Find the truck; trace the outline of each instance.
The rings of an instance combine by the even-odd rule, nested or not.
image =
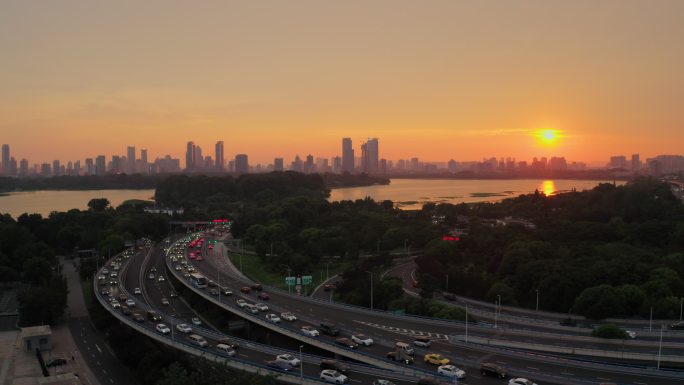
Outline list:
[[[396,349],[387,353],[387,358],[393,361],[400,362],[408,365],[413,364],[413,357],[406,353],[406,351],[402,349]]]

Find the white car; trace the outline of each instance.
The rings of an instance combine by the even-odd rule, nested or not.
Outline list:
[[[134,300],[130,299],[127,299],[125,302],[128,307],[134,307],[136,305]]]
[[[188,333],[192,332],[192,328],[188,325],[184,323],[183,323],[176,325],[176,329],[181,332],[184,333]]]
[[[525,378],[513,378],[515,379],[511,379],[508,384],[511,385],[537,385],[537,384]]]
[[[297,320],[296,316],[293,313],[289,312],[282,312],[280,316],[281,318],[292,322]]]
[[[443,366],[439,366],[437,370],[439,374],[440,374],[454,378],[461,379],[465,378],[466,372],[458,368],[453,365],[441,365]]]
[[[137,295],[138,295],[142,294],[141,289],[138,287],[137,286],[134,290],[134,294]]]
[[[326,369],[320,372],[320,379],[326,382],[338,384],[342,384],[346,383],[348,378],[344,375],[334,370],[330,369]]]
[[[290,354],[282,354],[277,356],[276,357],[276,361],[285,362],[289,364],[294,367],[296,367],[300,365],[301,361],[297,358]]]
[[[356,344],[367,346],[371,346],[374,342],[372,338],[363,334],[352,334],[351,338],[353,342],[358,343]]]
[[[635,339],[637,335],[636,332],[628,330],[626,330],[626,332],[629,337],[629,338],[634,339]]]
[[[241,308],[245,307],[248,303],[243,299],[238,299],[236,302],[239,307]]]
[[[263,303],[257,303],[256,305],[255,303],[255,308],[260,311],[268,311],[269,309],[269,307]]]
[[[118,308],[120,307],[120,303],[115,299],[114,298],[111,302],[112,307],[114,308]]]
[[[305,335],[309,336],[310,337],[315,337],[320,335],[319,331],[314,328],[315,327],[309,326],[304,326],[301,328],[301,332]]]
[[[170,304],[167,298],[163,297],[161,299],[161,303],[166,306],[168,306]]]
[[[161,282],[165,281],[165,280],[164,276],[160,275],[157,280],[159,281],[157,282]]]
[[[156,325],[156,330],[161,333],[163,334],[167,334],[171,333],[171,332],[170,328],[166,325],[162,323],[160,323]]]
[[[279,323],[281,320],[276,314],[272,313],[268,314],[264,317],[270,322],[273,323]]]
[[[197,317],[192,317],[191,322],[195,325],[197,326],[202,325],[202,321]]]

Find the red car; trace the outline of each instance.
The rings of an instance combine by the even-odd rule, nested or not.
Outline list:
[[[240,290],[241,292],[246,294],[250,293],[251,289],[249,287],[245,286],[242,286]]]
[[[269,294],[265,292],[261,292],[258,296],[259,299],[264,300],[268,300],[270,299],[270,295]]]

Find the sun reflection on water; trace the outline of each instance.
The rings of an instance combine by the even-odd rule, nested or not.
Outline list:
[[[554,194],[556,190],[555,184],[553,180],[545,180],[547,181],[543,181],[543,182],[540,189],[546,196],[550,196]]]

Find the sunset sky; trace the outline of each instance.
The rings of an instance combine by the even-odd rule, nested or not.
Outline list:
[[[403,1],[399,0],[289,1],[53,1],[3,0],[0,4],[0,143],[10,143],[13,156],[34,162],[75,160],[102,154],[125,154],[126,144],[148,149],[151,159],[168,153],[182,159],[186,141],[193,140],[212,156],[215,141],[224,140],[226,157],[247,152],[251,163],[269,163],[277,155],[289,161],[295,154],[328,157],[341,154],[341,137],[352,137],[356,151],[366,137],[379,137],[381,157],[392,159],[418,157],[426,161],[469,160],[505,156],[528,159],[534,156],[564,156],[570,160],[605,163],[610,155],[640,153],[643,157],[684,153],[684,0],[550,1]],[[559,137],[546,141],[538,133],[545,129],[555,129]]]

